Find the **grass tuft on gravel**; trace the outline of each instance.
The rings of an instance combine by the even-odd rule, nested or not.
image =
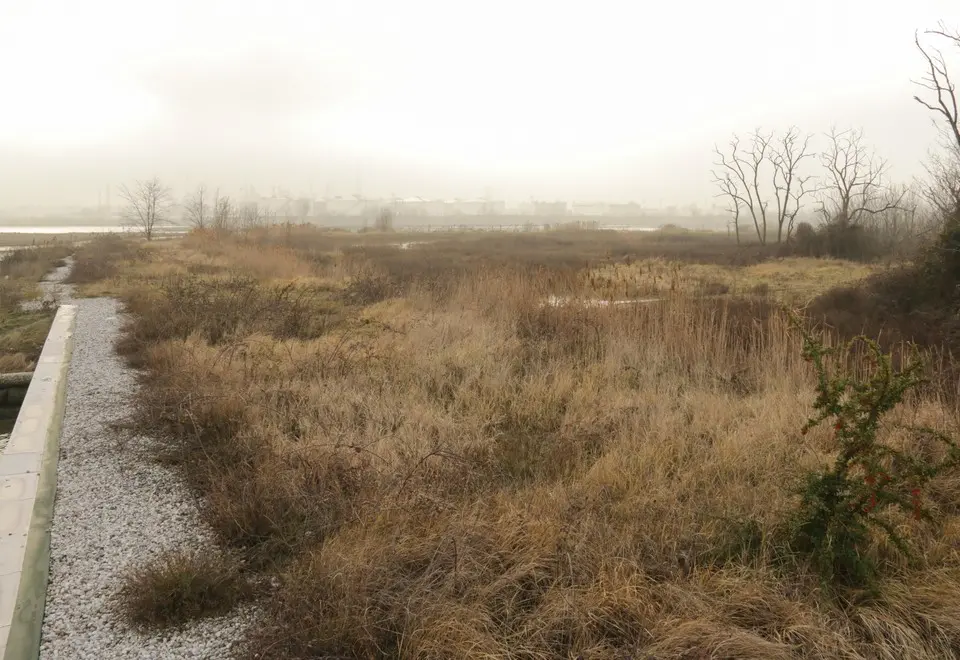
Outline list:
[[[172,550],[159,556],[147,564],[133,567],[124,578],[119,594],[118,604],[124,617],[137,627],[145,628],[176,627],[196,619],[224,614],[252,595],[252,589],[241,570],[241,566],[236,557],[209,551],[194,551]]]

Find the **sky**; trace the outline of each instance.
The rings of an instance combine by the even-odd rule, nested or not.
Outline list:
[[[592,2],[396,0],[171,0],[161,3],[132,0],[0,0],[0,207],[24,204],[94,204],[106,186],[156,175],[181,192],[201,182],[235,191],[248,184],[267,194],[276,186],[313,195],[402,195],[636,201],[653,204],[711,203],[712,146],[757,127],[779,130],[795,125],[817,135],[832,127],[859,127],[899,180],[915,176],[936,140],[929,114],[911,99],[924,64],[913,43],[914,30],[960,24],[957,0],[923,0],[885,5],[859,0],[778,3],[756,0],[641,2],[598,0]],[[951,57],[960,78],[960,51]]]

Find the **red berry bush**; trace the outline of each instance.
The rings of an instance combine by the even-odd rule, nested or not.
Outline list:
[[[932,478],[960,462],[960,450],[951,438],[930,428],[907,427],[912,440],[932,440],[946,449],[932,457],[914,451],[910,442],[901,450],[882,441],[879,434],[884,415],[897,406],[907,392],[921,383],[923,363],[915,349],[904,367],[894,370],[891,355],[883,352],[875,341],[862,336],[833,348],[827,348],[795,319],[795,324],[803,336],[803,358],[814,366],[817,377],[815,413],[801,428],[801,435],[824,422],[832,423],[836,444],[836,456],[832,463],[806,475],[791,532],[791,548],[809,557],[823,578],[830,584],[865,587],[876,583],[877,567],[865,552],[871,527],[884,532],[899,550],[909,555],[908,543],[896,530],[892,519],[898,509],[916,520],[932,519],[924,503],[924,488]],[[852,368],[859,361],[861,369]]]

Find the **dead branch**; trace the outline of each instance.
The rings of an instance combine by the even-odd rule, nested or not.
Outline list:
[[[952,137],[959,149],[960,147],[960,106],[958,102],[956,86],[951,77],[944,57],[941,51],[935,48],[926,49],[920,42],[919,33],[915,33],[915,44],[925,59],[927,71],[924,78],[914,83],[935,95],[935,100],[931,101],[924,100],[917,94],[913,99],[943,119],[945,129]],[[952,32],[947,30],[942,21],[937,30],[925,30],[925,34],[945,38],[955,46],[960,47],[960,32]]]

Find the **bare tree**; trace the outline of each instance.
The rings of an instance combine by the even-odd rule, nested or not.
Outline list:
[[[933,48],[927,49],[920,43],[919,34],[915,32],[915,44],[927,63],[925,77],[914,83],[933,95],[931,101],[925,100],[918,95],[914,96],[915,100],[933,113],[942,136],[944,150],[940,153],[932,154],[926,168],[929,180],[924,184],[924,197],[944,217],[948,217],[960,208],[960,103],[958,103],[956,83],[952,80],[945,58],[940,50]],[[939,37],[960,49],[960,31],[949,31],[941,21],[937,29],[924,31],[926,35]]]
[[[758,128],[751,136],[751,143],[746,150],[741,150],[739,137],[734,135],[729,144],[730,152],[729,156],[714,147],[718,159],[714,164],[721,169],[713,172],[714,182],[721,189],[721,194],[730,198],[738,216],[745,211],[752,219],[757,236],[761,244],[766,244],[767,228],[767,205],[760,191],[761,171],[772,135],[762,134]]]
[[[960,147],[952,147],[941,153],[932,153],[929,157],[929,162],[925,164],[927,179],[922,185],[924,198],[942,217],[946,217],[960,207]]]
[[[923,204],[923,197],[917,187],[904,184],[889,186],[885,194],[885,205],[891,208],[876,214],[873,219],[873,229],[885,252],[901,257],[910,255],[919,244],[924,234],[928,233],[933,227],[930,221],[932,216],[929,212],[929,207]]]
[[[254,202],[243,205],[239,210],[238,214],[238,223],[241,228],[247,230],[259,228],[272,224],[275,214],[269,212],[258,204]]]
[[[889,187],[885,180],[888,166],[885,160],[879,158],[864,145],[862,130],[850,129],[839,132],[834,127],[827,135],[829,142],[827,149],[820,156],[820,161],[826,171],[819,198],[819,212],[825,222],[842,227],[859,225],[866,217],[897,208],[900,200],[889,195]]]
[[[803,161],[813,156],[809,151],[810,136],[802,136],[796,127],[792,127],[777,140],[773,132],[763,133],[759,129],[750,134],[750,144],[745,148],[741,147],[740,139],[735,135],[729,144],[729,152],[725,153],[715,146],[717,170],[712,171],[714,184],[719,188],[718,196],[729,199],[728,211],[734,216],[732,221],[739,244],[740,239],[739,224],[741,215],[748,215],[753,224],[758,240],[763,245],[767,244],[769,211],[776,211],[777,243],[790,238],[796,217],[802,207],[804,197],[810,193],[809,176],[803,176],[800,172]]]
[[[802,175],[800,171],[803,161],[814,156],[809,150],[810,135],[802,136],[796,127],[791,127],[771,150],[770,159],[773,169],[773,190],[776,203],[777,243],[791,239],[796,218],[803,206],[803,199],[813,191],[809,183],[813,177],[809,175]],[[786,236],[783,235],[786,227]]]
[[[236,213],[236,210],[229,196],[220,196],[218,189],[214,197],[211,222],[213,229],[222,230],[229,228]]]
[[[127,205],[123,212],[123,216],[127,225],[135,229],[148,240],[152,240],[156,228],[166,222],[172,202],[171,191],[157,177],[147,180],[138,180],[132,190],[125,184],[120,186],[119,192],[122,199],[126,201]]]
[[[737,188],[730,173],[728,173],[718,176],[714,174],[716,184],[720,190],[717,196],[721,196],[727,198],[729,203],[726,211],[731,214],[731,218],[728,224],[728,237],[730,227],[733,228],[737,244],[741,245],[740,229],[739,224],[741,212],[744,206],[744,202],[737,192]]]
[[[943,119],[945,129],[960,151],[960,106],[958,102],[956,85],[952,80],[945,60],[941,51],[935,48],[926,49],[920,43],[919,34],[915,32],[915,44],[926,60],[927,70],[925,77],[915,83],[935,95],[935,101],[925,101],[917,95],[913,97],[916,101]],[[926,35],[938,36],[945,39],[954,46],[960,48],[960,31],[949,31],[942,21],[937,29],[924,31]]]
[[[212,219],[208,192],[205,185],[201,184],[197,188],[184,202],[184,210],[185,218],[191,226],[198,229],[202,229],[208,226]]]

